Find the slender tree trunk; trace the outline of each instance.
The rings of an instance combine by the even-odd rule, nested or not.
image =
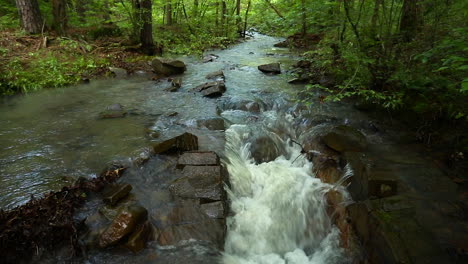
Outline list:
[[[247,25],[248,15],[250,8],[251,4],[251,0],[249,0],[248,3],[245,15],[244,23],[243,36],[245,39],[246,35]]]
[[[420,0],[404,0],[402,10],[402,14],[400,22],[400,31],[405,41],[411,41],[415,36],[419,27],[420,27],[421,23],[420,8],[419,9]]]
[[[16,0],[16,5],[18,9],[19,15],[21,19],[21,26],[27,33],[36,34],[41,32],[43,22],[37,0]]]
[[[197,17],[198,15],[199,4],[199,0],[194,0],[193,5],[192,13],[192,17]]]
[[[67,26],[66,1],[62,0],[52,0],[51,3],[52,3],[53,23],[53,27],[56,32],[60,35],[62,35],[65,33]]]
[[[242,36],[242,23],[240,14],[241,12],[241,0],[236,0],[236,23],[237,29],[239,36]]]
[[[171,0],[165,0],[167,1],[166,4],[166,25],[171,25],[173,24],[172,17],[172,13],[173,13]]]
[[[85,23],[86,22],[86,18],[85,14],[87,10],[87,6],[86,5],[87,1],[85,0],[77,0],[76,3],[76,11],[78,15],[79,19],[79,20],[81,23]]]
[[[301,5],[302,27],[302,35],[305,36],[307,32],[307,20],[306,9],[306,5],[305,0],[301,0]]]
[[[280,12],[270,1],[271,0],[265,0],[266,2],[275,12],[280,18],[284,19],[284,17]]]
[[[155,55],[155,47],[153,38],[152,23],[152,0],[141,0],[140,4],[141,10],[141,15],[142,25],[140,33],[140,40],[142,47],[141,47],[143,52],[148,55]]]
[[[227,35],[227,9],[226,0],[222,0],[222,5],[221,20],[221,24],[223,35]]]

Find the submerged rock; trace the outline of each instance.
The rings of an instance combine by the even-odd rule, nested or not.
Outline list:
[[[129,237],[126,243],[125,242],[125,247],[135,253],[137,253],[144,249],[148,241],[153,240],[155,229],[151,223],[147,221],[144,223],[139,225],[136,229]]]
[[[209,129],[210,130],[225,130],[224,118],[216,117],[214,118],[210,118],[197,120],[197,126],[200,127],[205,127]]]
[[[151,63],[151,65],[155,73],[160,74],[167,76],[184,73],[186,71],[186,67],[185,63],[179,60],[174,60],[162,58],[155,58]]]
[[[251,156],[255,161],[258,164],[275,160],[277,157],[281,155],[281,151],[280,150],[274,141],[274,140],[269,137],[265,136],[261,136],[256,138],[255,139],[252,143],[250,148]]]
[[[125,237],[134,231],[137,226],[142,222],[146,221],[148,213],[144,207],[137,205],[132,205],[122,209],[112,222],[108,228],[101,234],[99,241],[99,246],[103,248],[115,245],[119,243]]]
[[[198,148],[198,138],[194,135],[189,133],[185,133],[175,137],[156,144],[153,147],[155,155],[156,154],[160,154],[173,152],[177,152],[197,150]]]
[[[260,65],[259,64],[258,69],[261,71],[265,73],[276,74],[280,74],[281,72],[280,64],[278,63],[272,63],[268,64]]]
[[[203,63],[211,62],[218,58],[220,56],[213,54],[209,54],[203,57]]]
[[[226,217],[225,203],[221,201],[217,201],[219,202],[206,203],[201,205],[201,207],[210,218],[221,219]]]
[[[129,184],[116,184],[112,186],[107,187],[109,189],[104,191],[104,196],[103,201],[108,204],[110,205],[114,205],[119,201],[124,198],[129,194],[133,187]]]
[[[107,109],[99,113],[99,118],[103,119],[114,118],[121,118],[126,116],[127,115],[127,111],[125,110],[121,104],[117,103],[118,104],[112,104],[105,108]]]
[[[348,126],[342,125],[334,128],[329,132],[322,137],[323,142],[329,147],[339,152],[343,152],[347,151],[356,152],[364,151],[367,147],[367,142],[365,137],[360,131]]]

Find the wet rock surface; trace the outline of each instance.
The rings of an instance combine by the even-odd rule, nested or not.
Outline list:
[[[212,98],[219,97],[226,91],[226,87],[224,81],[216,81],[214,82],[210,82],[197,86],[194,90],[198,92],[201,92],[203,96]]]
[[[261,71],[268,74],[280,74],[281,72],[280,64],[278,63],[271,63],[269,64],[259,65],[258,68]]]
[[[107,109],[98,114],[100,119],[119,118],[125,117],[127,114],[127,112],[121,104],[114,104],[109,106],[105,108]]]
[[[183,133],[183,134],[161,142],[154,145],[153,148],[155,154],[161,154],[175,152],[189,151],[198,149],[198,138],[192,134],[188,133]]]
[[[365,137],[360,131],[348,126],[342,125],[334,128],[329,132],[322,137],[322,139],[327,146],[339,152],[351,151],[355,151],[357,152],[365,150],[367,146],[367,142]]]
[[[116,184],[111,186],[107,187],[109,189],[104,191],[104,196],[103,201],[108,204],[110,205],[114,205],[129,194],[133,187],[129,184]]]
[[[175,60],[162,58],[156,58],[152,60],[151,65],[155,73],[167,76],[184,73],[186,71],[186,67],[185,63],[179,60]]]
[[[225,124],[224,119],[219,117],[214,117],[216,118],[211,118],[201,119],[197,120],[197,126],[200,127],[204,127],[211,130],[225,130]]]

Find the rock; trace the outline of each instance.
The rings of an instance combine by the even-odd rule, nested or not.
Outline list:
[[[171,117],[177,116],[179,113],[174,111],[167,113],[166,116]]]
[[[226,216],[225,210],[225,206],[224,202],[220,201],[216,202],[202,204],[201,207],[210,218],[225,218]]]
[[[179,60],[174,60],[162,58],[155,58],[151,63],[151,65],[153,69],[157,74],[161,74],[167,76],[184,73],[186,71],[186,67],[185,63]]]
[[[310,68],[311,64],[311,62],[307,60],[301,60],[297,62],[294,67],[301,68],[305,69]]]
[[[178,77],[174,78],[173,78],[171,82],[172,87],[180,88],[182,85],[182,78]]]
[[[255,161],[258,164],[275,160],[277,157],[281,155],[281,150],[271,138],[266,136],[261,136],[254,139],[250,147],[251,156]]]
[[[83,84],[89,84],[90,83],[90,79],[85,77],[83,77],[80,79],[80,83]]]
[[[197,126],[200,127],[205,127],[209,129],[210,130],[225,130],[224,118],[216,117],[216,118],[212,118],[204,119],[197,120]]]
[[[278,74],[282,73],[281,72],[280,64],[278,63],[272,63],[268,64],[260,65],[259,64],[258,69],[261,71],[265,73]]]
[[[346,160],[347,164],[353,171],[353,176],[348,180],[349,184],[347,188],[350,194],[354,201],[367,200],[369,191],[368,188],[368,169],[366,165],[363,161],[363,154],[356,152],[345,152],[344,155],[344,159]]]
[[[116,184],[108,187],[108,189],[104,191],[104,196],[103,201],[108,204],[110,205],[114,205],[119,201],[124,198],[129,194],[133,187],[129,184]]]
[[[193,239],[212,242],[220,248],[221,248],[224,242],[224,220],[218,219],[212,219],[208,217],[200,207],[200,205],[194,202],[184,202],[184,203],[175,207],[168,216],[169,227],[162,229],[158,239],[158,243],[163,246],[168,245],[174,245],[181,241],[186,240]]]
[[[223,71],[222,70],[218,70],[220,71],[217,71],[210,73],[205,76],[206,79],[212,79],[216,81],[223,81],[225,80],[225,76]]]
[[[219,159],[218,155],[214,152],[209,151],[205,152],[201,152],[196,151],[198,152],[185,152],[179,157],[177,165],[178,167],[182,168],[189,165],[196,166],[215,166],[219,165]]]
[[[203,57],[203,63],[211,62],[220,57],[214,54],[209,54]]]
[[[285,48],[289,47],[289,41],[287,40],[280,42],[273,45],[275,47]]]
[[[305,74],[303,74],[298,77],[296,77],[292,79],[288,80],[288,83],[295,84],[301,84],[306,83],[310,81],[310,78]]]
[[[112,118],[119,118],[124,117],[127,115],[127,111],[124,109],[122,105],[117,103],[117,104],[110,105],[106,107],[106,110],[102,111],[104,112],[99,113],[99,118],[103,119]]]
[[[177,152],[197,150],[198,148],[198,138],[192,134],[188,133],[183,134],[175,137],[156,144],[153,147],[155,155],[156,154],[160,154],[173,152]]]
[[[173,182],[169,188],[174,195],[182,198],[199,199],[206,201],[221,201],[225,196],[222,182],[223,178],[220,166],[184,166],[183,173],[184,177],[178,179]]]
[[[139,224],[144,222],[147,218],[148,212],[144,207],[137,205],[134,205],[123,208],[115,218],[110,225],[101,235],[99,241],[99,246],[103,248],[116,245],[121,241],[128,235],[132,233]]]
[[[146,222],[140,225],[129,237],[126,243],[125,242],[125,247],[135,253],[139,252],[145,248],[147,242],[153,239],[154,233],[154,228],[150,222],[146,221]]]
[[[128,74],[126,70],[121,68],[113,67],[109,67],[109,69],[116,78],[126,78]]]
[[[353,152],[357,152],[364,151],[367,147],[367,142],[365,136],[359,131],[349,126],[341,125],[334,128],[323,136],[322,137],[323,142],[329,147],[339,152],[344,152],[348,151]]]
[[[206,97],[218,97],[222,95],[226,90],[225,84],[224,81],[217,81],[215,82],[209,82],[198,86],[193,90],[200,92]]]

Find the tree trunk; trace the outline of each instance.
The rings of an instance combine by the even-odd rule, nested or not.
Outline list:
[[[248,15],[250,8],[251,4],[251,0],[249,0],[248,3],[245,15],[244,24],[243,35],[244,39],[246,37],[247,23]]]
[[[66,8],[66,4],[64,0],[51,0],[52,4],[53,22],[53,27],[56,32],[60,35],[64,34],[67,27],[67,19]]]
[[[266,2],[275,12],[280,18],[284,19],[284,17],[280,12],[270,1],[271,0],[265,0]]]
[[[21,26],[27,33],[36,34],[41,32],[43,22],[37,0],[16,0],[16,5],[18,9],[19,15],[21,19]]]
[[[194,0],[192,12],[192,17],[197,17],[198,15],[199,4],[199,0]]]
[[[400,31],[405,41],[411,41],[415,36],[421,24],[420,7],[419,9],[420,0],[404,0],[402,10],[402,14],[400,22]]]
[[[144,53],[151,56],[155,54],[155,47],[153,39],[152,24],[152,0],[141,0],[140,6],[142,25],[140,33],[140,39],[142,47],[141,48]]]
[[[221,24],[223,35],[228,35],[223,33],[227,33],[227,22],[226,24],[227,18],[227,8],[226,1],[224,0],[222,0],[222,5],[221,20]]]
[[[86,4],[87,1],[85,0],[77,0],[76,5],[76,11],[79,18],[79,20],[81,23],[85,23],[86,21],[85,17],[86,18],[85,14],[87,9]]]
[[[241,0],[236,0],[236,20],[237,30],[240,36],[242,36],[242,32],[241,15],[240,17],[241,9]]]
[[[302,21],[302,35],[305,36],[307,32],[307,24],[306,7],[305,0],[301,0],[301,5]]]
[[[171,0],[165,0],[167,1],[166,4],[166,25],[172,25],[173,21],[172,20],[172,13],[173,13],[172,9],[172,5]]]

